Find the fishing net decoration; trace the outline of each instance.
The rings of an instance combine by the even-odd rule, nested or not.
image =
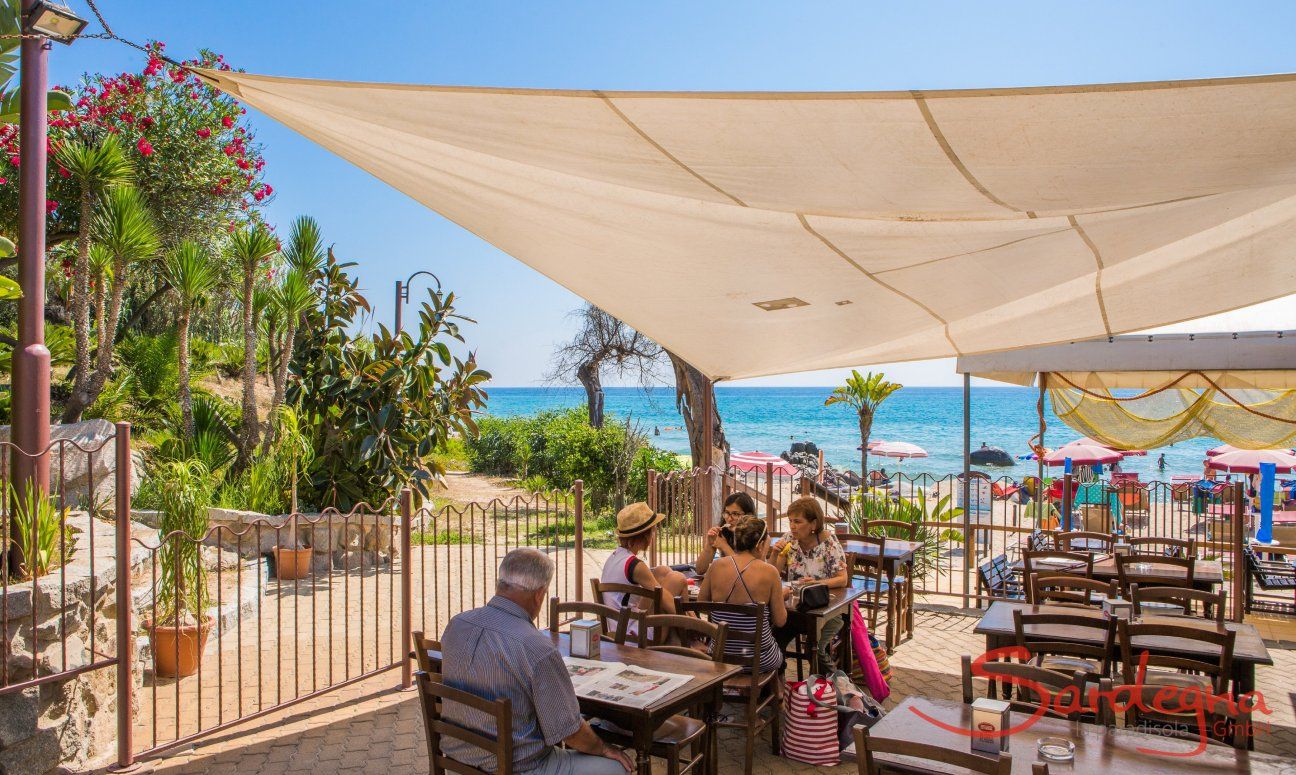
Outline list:
[[[1258,387],[1257,375],[1236,373],[1196,371],[1167,376],[1163,383],[1134,394],[1110,388],[1102,373],[1049,373],[1043,377],[1055,414],[1072,429],[1115,449],[1150,449],[1197,437],[1215,438],[1242,449],[1289,448],[1296,442],[1296,389],[1275,390]]]

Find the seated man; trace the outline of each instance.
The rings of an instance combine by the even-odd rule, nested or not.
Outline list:
[[[631,761],[622,751],[604,744],[582,718],[569,675],[552,637],[534,627],[554,573],[554,563],[544,554],[528,547],[510,551],[500,564],[495,596],[483,607],[454,616],[442,636],[443,683],[491,700],[508,698],[512,705],[512,730],[496,731],[491,717],[456,703],[446,702],[443,712],[444,720],[491,735],[512,734],[514,750],[513,772],[523,775],[619,775],[632,769]],[[443,752],[450,757],[480,769],[497,770],[493,756],[459,741],[443,737]],[[565,742],[567,750],[554,747]]]

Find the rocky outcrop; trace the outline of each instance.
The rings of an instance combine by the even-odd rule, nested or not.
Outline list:
[[[1016,461],[1007,451],[1001,448],[984,445],[980,448],[970,452],[970,461],[972,465],[991,467],[1013,467]]]
[[[102,418],[75,423],[51,426],[50,473],[51,488],[65,494],[68,503],[84,508],[93,505],[96,512],[106,506],[110,509],[115,487],[116,458],[113,437],[115,433],[115,426]],[[137,489],[142,474],[138,458],[132,467],[131,492]],[[0,426],[0,441],[10,441],[10,426]]]

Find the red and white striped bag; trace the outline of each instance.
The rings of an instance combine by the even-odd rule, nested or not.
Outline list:
[[[833,707],[837,704],[835,688],[831,682],[822,678],[812,677],[813,685],[805,681],[787,681],[783,706],[783,729],[782,752],[789,759],[820,766],[836,766],[840,761],[837,715]],[[814,699],[828,707],[819,707],[809,698],[812,691]]]

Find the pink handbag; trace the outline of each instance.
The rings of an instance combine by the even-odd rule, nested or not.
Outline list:
[[[882,702],[890,695],[889,686],[880,669],[872,647],[866,622],[857,604],[852,602],[850,616],[851,640],[864,685],[875,701]]]

